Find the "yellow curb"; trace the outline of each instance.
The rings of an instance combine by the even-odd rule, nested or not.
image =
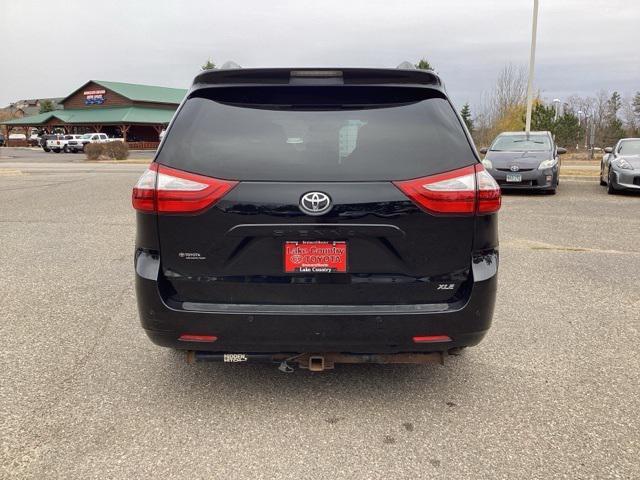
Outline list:
[[[23,173],[21,170],[8,168],[0,168],[0,176],[5,176],[22,175]]]
[[[107,164],[143,164],[147,165],[153,161],[152,157],[147,159],[141,158],[143,159],[138,159],[116,160],[84,160],[84,163]]]
[[[598,178],[599,174],[599,170],[592,170],[570,169],[564,169],[560,171],[560,176],[575,176],[594,177]]]

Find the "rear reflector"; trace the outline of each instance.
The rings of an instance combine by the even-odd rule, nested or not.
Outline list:
[[[474,165],[436,175],[410,180],[393,182],[397,187],[415,203],[428,212],[437,215],[461,215],[486,214],[498,212],[501,202],[501,193],[498,184],[485,170],[481,164]]]
[[[451,337],[444,335],[432,335],[428,336],[413,336],[413,342],[422,344],[423,343],[438,343],[451,342]]]
[[[218,338],[217,336],[209,335],[184,334],[183,334],[179,337],[178,341],[192,342],[211,343],[215,342]]]
[[[222,180],[173,169],[153,162],[142,175],[134,187],[132,195],[132,204],[136,210],[144,212],[171,213],[177,214],[184,213],[197,213],[210,207],[218,201],[232,189],[239,182]]]

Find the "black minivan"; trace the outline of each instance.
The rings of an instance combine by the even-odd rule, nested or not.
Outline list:
[[[170,125],[155,158],[133,189],[133,207],[138,211],[135,258],[136,288],[140,319],[148,336],[158,345],[187,350],[189,360],[296,362],[303,367],[319,371],[338,362],[421,363],[478,343],[490,327],[496,295],[498,258],[497,212],[501,204],[501,189],[485,170],[469,134],[449,100],[439,77],[434,72],[411,69],[342,68],[338,69],[234,69],[206,71],[198,75]]]

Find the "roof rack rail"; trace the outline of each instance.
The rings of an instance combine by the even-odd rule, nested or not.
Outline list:
[[[396,69],[415,70],[416,70],[416,66],[410,62],[405,60],[406,61],[401,62],[396,68]]]
[[[220,67],[220,70],[226,70],[237,69],[241,69],[242,67],[234,61],[228,60]]]

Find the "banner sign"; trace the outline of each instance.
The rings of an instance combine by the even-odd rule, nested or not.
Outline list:
[[[106,90],[92,90],[84,91],[83,93],[85,97],[85,105],[96,105],[103,104],[105,99],[104,100],[105,93],[106,95]]]

